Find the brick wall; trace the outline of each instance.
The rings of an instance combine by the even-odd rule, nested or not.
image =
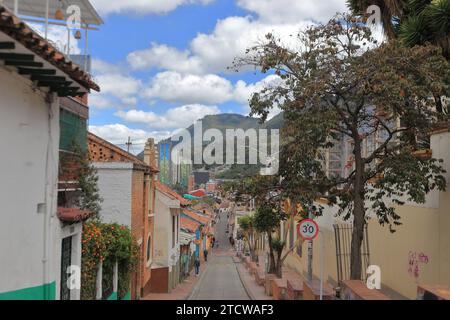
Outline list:
[[[148,218],[149,210],[148,202],[149,200],[149,191],[150,185],[148,179],[150,178],[143,171],[137,170],[133,170],[132,179],[132,219],[131,223],[133,236],[140,242],[142,243],[139,265],[140,275],[139,283],[141,284],[141,291],[143,294],[144,289],[149,281],[151,276],[151,271],[150,266],[148,266],[147,252],[149,235],[151,235],[150,231],[149,216]]]

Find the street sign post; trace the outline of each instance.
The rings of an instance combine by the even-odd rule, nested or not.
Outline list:
[[[318,224],[314,221],[310,214],[310,218],[302,220],[298,225],[298,231],[297,229],[298,234],[303,240],[308,241],[308,280],[311,281],[313,280],[312,264],[313,252],[313,240],[318,236],[319,232],[319,228]],[[323,237],[322,237],[321,259],[321,263],[320,296],[320,300],[324,299],[323,298],[323,256],[324,246]]]
[[[306,241],[310,241],[314,240],[317,236],[319,232],[319,228],[316,222],[312,219],[306,219],[301,221],[298,225],[298,233],[301,238]]]

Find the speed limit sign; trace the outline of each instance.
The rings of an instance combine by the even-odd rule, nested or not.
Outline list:
[[[312,240],[316,238],[319,232],[319,228],[316,222],[312,219],[306,219],[301,221],[298,225],[298,233],[300,237],[304,240]]]

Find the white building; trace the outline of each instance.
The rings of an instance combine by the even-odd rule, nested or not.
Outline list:
[[[180,233],[180,216],[182,211],[182,207],[187,205],[189,202],[165,185],[156,181],[155,212],[155,223],[154,228],[155,232],[154,243],[154,254],[152,267],[151,292],[158,293],[165,293],[169,292],[179,283],[180,277],[180,244],[181,240]]]
[[[58,208],[58,170],[61,148],[60,149],[61,113],[74,111],[87,112],[87,108],[80,100],[61,98],[76,96],[85,97],[90,89],[98,90],[97,85],[91,81],[90,76],[82,71],[51,45],[0,4],[0,127],[2,156],[0,160],[0,200],[1,204],[0,227],[0,299],[78,299],[80,292],[76,288],[71,290],[66,286],[68,276],[66,267],[71,265],[80,266],[81,256],[81,221],[89,215],[74,208]],[[80,117],[81,123],[87,119]]]

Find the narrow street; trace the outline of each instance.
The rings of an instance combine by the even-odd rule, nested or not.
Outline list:
[[[232,257],[234,253],[229,242],[228,237],[229,236],[226,232],[227,228],[227,217],[226,213],[222,213],[216,227],[216,243],[218,243],[218,247],[214,248],[208,259],[208,265],[201,277],[200,281],[194,289],[189,300],[250,300],[241,281]]]

